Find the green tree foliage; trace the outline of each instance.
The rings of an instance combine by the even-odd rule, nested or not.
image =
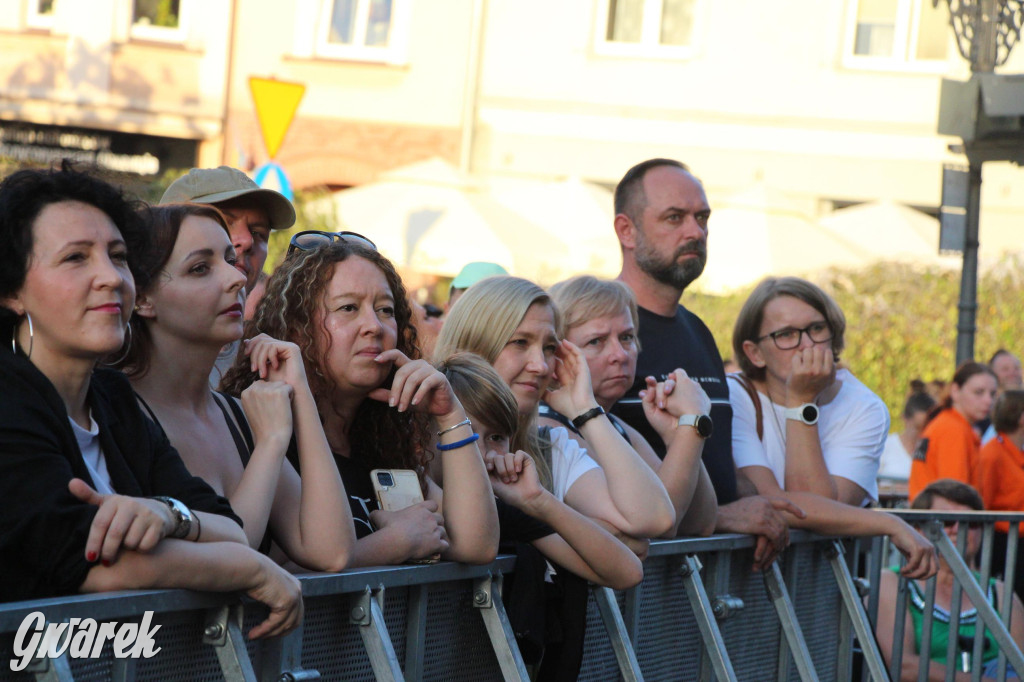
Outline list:
[[[911,380],[949,379],[955,369],[955,351],[960,272],[936,269],[924,270],[896,263],[882,263],[860,271],[832,271],[813,280],[834,297],[847,318],[846,347],[841,361],[862,381],[885,401],[890,410],[894,431],[899,429],[899,417]],[[984,362],[999,348],[1006,348],[1018,354],[1024,353],[1024,316],[1018,306],[1024,298],[1024,279],[1019,258],[1007,258],[980,278],[975,358]],[[740,309],[753,286],[727,296],[686,294],[682,302],[708,323],[723,357],[732,357],[732,329]]]

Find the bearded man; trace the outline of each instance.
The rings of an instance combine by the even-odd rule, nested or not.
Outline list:
[[[663,382],[674,369],[681,368],[710,396],[713,432],[704,445],[702,459],[714,485],[720,507],[715,531],[759,535],[755,555],[755,568],[765,568],[788,543],[788,525],[781,511],[802,516],[803,512],[783,499],[757,496],[755,488],[741,479],[738,485],[732,454],[732,411],[722,360],[711,333],[703,322],[679,302],[685,288],[702,273],[707,259],[708,222],[711,212],[702,184],[682,162],[666,159],[650,159],[630,168],[616,187],[614,228],[621,245],[623,264],[618,278],[632,289],[638,301],[640,351],[634,385],[613,411],[642,434],[657,449],[662,440],[646,420],[638,394],[645,389],[647,375]],[[664,447],[657,453],[664,458]]]

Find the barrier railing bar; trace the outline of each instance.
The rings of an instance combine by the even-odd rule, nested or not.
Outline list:
[[[248,654],[242,629],[242,604],[231,606],[223,606],[208,610],[204,625],[203,643],[213,646],[225,680],[229,682],[241,681],[246,682],[256,682],[257,678]]]
[[[501,555],[491,564],[475,565],[447,562],[423,565],[409,565],[351,569],[335,574],[307,574],[300,576],[304,597],[331,596],[341,593],[361,593],[366,585],[378,585],[384,588],[467,580],[488,575],[490,572],[501,571],[513,572],[515,564],[515,557],[511,555]]]
[[[261,644],[260,655],[260,682],[294,682],[320,680],[320,673],[315,670],[306,670],[302,668],[301,662],[304,627],[301,623],[296,629],[284,636],[272,639]]]
[[[1008,529],[1006,558],[1004,576],[1015,576],[1016,558],[1019,535],[1019,523],[1011,522]],[[1004,584],[1001,607],[1001,616],[1008,629],[1011,623],[1011,619],[1015,580],[1007,579]],[[1007,670],[1007,657],[1001,649],[998,660],[997,680],[1005,682]]]
[[[937,580],[934,576],[926,582],[926,590],[925,603],[922,624],[922,630],[919,661],[919,673],[918,682],[927,682],[931,661],[930,657],[932,632],[934,616],[934,604],[937,584]],[[928,524],[927,530],[937,527],[937,532],[943,534],[941,521],[933,521]],[[935,540],[928,534],[929,539]]]
[[[488,575],[474,580],[473,595],[474,606],[479,609],[505,682],[529,682],[529,677],[501,599],[502,585],[502,576],[499,572],[496,576]]]
[[[868,670],[875,682],[889,682],[890,678],[885,669],[884,661],[874,637],[859,594],[858,594],[848,567],[843,558],[844,551],[840,541],[833,540],[829,554],[830,564],[843,601],[846,619],[852,627],[859,641]],[[848,646],[848,633],[840,644]],[[840,670],[840,679],[848,679],[849,673],[844,677]]]
[[[980,583],[986,590],[990,582],[992,558],[992,546],[994,538],[994,524],[984,524],[982,544],[981,575]],[[972,650],[972,662],[982,661],[983,654],[984,632],[984,627],[976,627]],[[972,670],[972,682],[981,682],[981,665],[973,665]]]
[[[908,580],[900,574],[898,580],[895,614],[899,614],[895,617],[892,653],[892,660],[889,671],[891,679],[901,680],[903,646],[905,627],[905,617],[909,595],[909,589]],[[902,557],[899,564],[901,568],[905,562]]]
[[[959,581],[955,580],[952,588],[951,601],[949,612],[949,634],[947,641],[945,682],[954,682],[958,662],[956,657],[959,640],[959,625],[962,606],[962,586]],[[960,523],[957,527],[957,552],[962,558],[966,548],[968,523]],[[977,635],[982,628],[976,626]]]
[[[376,680],[388,682],[404,682],[404,676],[399,664],[383,615],[382,603],[384,596],[384,587],[377,589],[375,594],[367,585],[362,593],[353,599],[349,614],[350,622],[357,625]]]
[[[710,665],[719,682],[737,682],[737,677],[727,653],[723,637],[715,619],[710,602],[699,573],[701,566],[700,562],[695,555],[686,555],[680,568],[688,598],[697,623]]]
[[[779,651],[777,659],[777,680],[788,680],[790,676],[790,662],[791,658],[787,646],[780,642]],[[785,568],[786,572],[785,582],[788,586],[792,594],[797,594],[796,569],[796,564],[795,557],[787,557]]]
[[[929,539],[937,546],[941,556],[944,558],[977,610],[978,617],[991,632],[1001,650],[1005,653],[1015,670],[1024,670],[1024,656],[1010,635],[1007,627],[1000,619],[993,607],[989,604],[981,587],[974,580],[968,568],[942,529],[941,522],[927,525]],[[1006,592],[1012,591],[1012,585],[1008,585]]]
[[[127,658],[121,659],[115,658],[112,663],[111,672],[111,678],[112,682],[133,682],[136,678],[137,659]]]
[[[410,586],[408,597],[407,626],[406,636],[405,665],[404,669],[406,680],[410,682],[419,682],[423,675],[423,657],[425,649],[427,612],[427,587],[423,585]]]
[[[619,667],[624,682],[643,682],[643,676],[635,652],[626,630],[624,622],[616,600],[614,591],[607,587],[593,586],[592,591]]]
[[[785,642],[795,662],[799,676],[803,682],[817,682],[819,678],[814,668],[806,642],[796,618],[795,612],[779,568],[777,561],[766,571],[762,575],[770,599],[774,606],[785,637]]]
[[[625,611],[623,615],[625,622],[626,630],[632,644],[636,646],[640,623],[643,582],[626,591],[625,596]]]

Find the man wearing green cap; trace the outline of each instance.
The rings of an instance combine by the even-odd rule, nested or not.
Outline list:
[[[488,262],[470,262],[464,266],[451,283],[450,288],[449,299],[445,307],[446,313],[460,296],[472,285],[488,277],[494,276],[509,275],[508,271],[499,264]]]
[[[236,253],[236,268],[246,276],[246,290],[251,292],[265,263],[270,230],[290,228],[296,222],[296,214],[290,201],[278,192],[260,187],[242,171],[226,166],[213,169],[194,168],[171,184],[161,198],[159,204],[180,203],[214,204],[224,215],[229,225],[230,238]]]

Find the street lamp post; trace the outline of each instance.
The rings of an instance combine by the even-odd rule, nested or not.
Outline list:
[[[1024,158],[1024,80],[994,74],[995,67],[1005,63],[1012,49],[1020,39],[1024,13],[1024,0],[947,0],[950,12],[950,20],[960,54],[971,63],[972,77],[967,83],[944,79],[939,116],[939,133],[959,135],[963,141],[963,150],[969,162],[963,259],[958,317],[956,355],[957,365],[974,357],[974,338],[976,329],[980,196],[983,161],[1008,160],[1020,164]]]

